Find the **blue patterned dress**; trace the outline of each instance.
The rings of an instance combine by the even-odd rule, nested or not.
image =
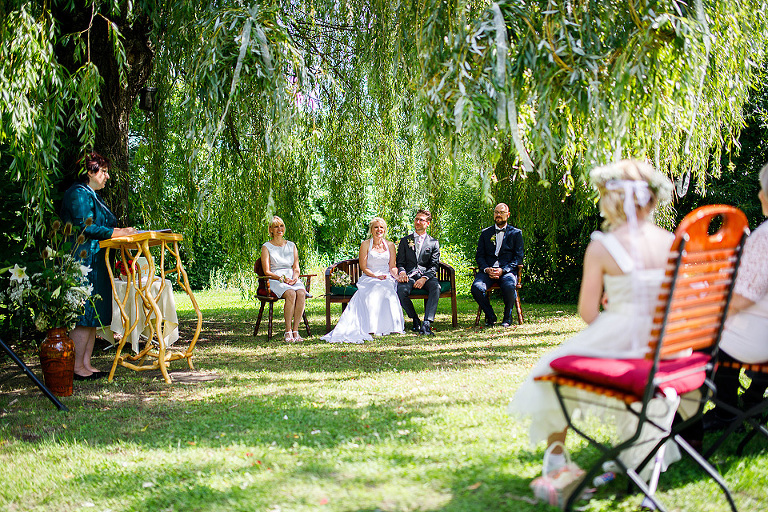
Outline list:
[[[110,326],[112,314],[112,287],[104,258],[105,250],[99,247],[99,241],[111,238],[117,219],[94,190],[84,183],[75,183],[63,195],[61,217],[64,222],[70,222],[79,229],[76,234],[82,233],[86,238],[85,242],[77,247],[74,253],[77,258],[84,249],[86,253],[84,258],[80,258],[83,265],[88,265],[92,269],[88,276],[89,281],[93,286],[93,294],[102,297],[94,299],[95,309],[91,301],[86,302],[84,314],[77,321],[77,326],[92,327]],[[90,217],[94,222],[89,226],[85,226],[85,220]]]

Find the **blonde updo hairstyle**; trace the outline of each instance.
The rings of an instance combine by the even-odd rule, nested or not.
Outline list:
[[[379,217],[374,217],[370,222],[368,231],[369,237],[373,238],[373,228],[375,223],[378,223],[384,227],[385,231],[384,237],[385,236],[386,238],[386,233],[388,229],[387,223],[386,222],[383,218]]]
[[[285,226],[284,222],[280,217],[275,215],[271,219],[268,226],[268,229],[270,237],[273,238],[274,236],[272,230],[276,227],[280,225]]]
[[[602,230],[609,231],[627,222],[627,217],[624,210],[625,192],[624,186],[610,187],[610,182],[635,181],[641,181],[646,183],[648,192],[650,197],[644,205],[635,194],[634,200],[636,211],[639,217],[644,217],[651,213],[659,204],[665,204],[671,200],[672,184],[668,178],[654,169],[651,165],[643,161],[627,159],[596,168],[590,172],[590,180],[600,194],[599,206],[601,215],[605,220],[602,225]]]

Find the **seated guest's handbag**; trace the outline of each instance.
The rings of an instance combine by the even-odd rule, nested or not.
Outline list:
[[[555,442],[548,447],[544,455],[542,472],[542,476],[538,477],[531,482],[530,486],[536,498],[551,505],[563,508],[568,499],[573,491],[586,473],[574,463],[571,460],[564,446],[561,442]],[[565,455],[566,464],[559,468],[548,472],[549,458],[554,447],[561,446]]]

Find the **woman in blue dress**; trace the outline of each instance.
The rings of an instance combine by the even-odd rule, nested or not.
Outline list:
[[[100,249],[99,242],[109,238],[136,234],[134,227],[116,228],[117,219],[96,192],[104,187],[109,177],[109,161],[94,151],[83,157],[84,168],[79,180],[68,189],[63,196],[61,216],[64,222],[68,222],[78,228],[77,233],[82,233],[86,240],[73,252],[80,258],[83,264],[91,268],[88,278],[93,288],[92,295],[93,301],[86,301],[84,314],[78,320],[75,327],[69,334],[75,345],[75,357],[74,380],[91,380],[104,377],[109,373],[99,371],[91,365],[90,361],[94,346],[97,328],[111,323],[112,311],[112,288],[106,266],[104,255],[105,251]]]

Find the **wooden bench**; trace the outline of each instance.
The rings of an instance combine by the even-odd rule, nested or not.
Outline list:
[[[326,325],[326,333],[331,331],[331,303],[341,303],[342,313],[357,289],[356,285],[360,275],[359,260],[355,258],[341,261],[333,264],[325,270]],[[452,310],[452,326],[457,327],[457,310],[455,276],[454,267],[440,261],[437,274],[438,279],[441,283],[441,291],[440,298],[450,297]],[[341,288],[331,286],[330,275],[337,270],[344,271],[350,276],[351,285]],[[412,290],[411,296],[415,298],[423,298],[426,305],[427,295],[425,291]]]

